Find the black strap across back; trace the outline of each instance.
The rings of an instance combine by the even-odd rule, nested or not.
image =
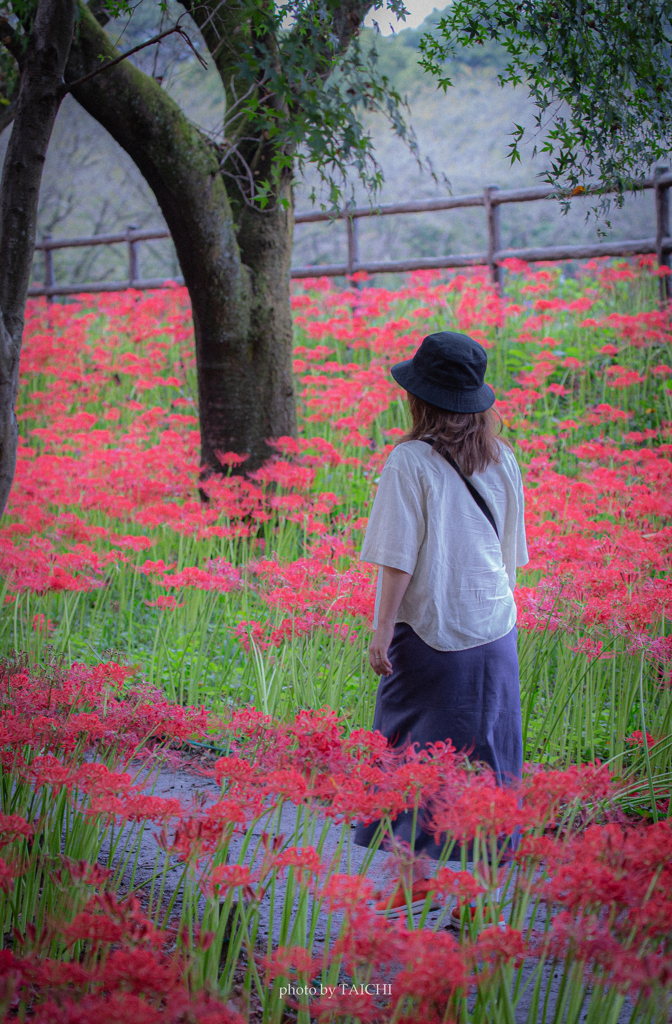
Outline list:
[[[494,517],[488,505],[483,497],[479,492],[462,472],[454,459],[446,452],[441,452],[442,455],[458,474],[465,484],[471,496],[486,517],[490,523],[499,539],[499,534]],[[434,444],[433,440],[429,438],[422,438],[422,440],[433,448]]]

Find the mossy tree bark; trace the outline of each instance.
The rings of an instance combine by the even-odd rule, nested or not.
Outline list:
[[[261,0],[180,0],[198,27],[221,79],[226,96],[223,145],[206,138],[154,80],[126,60],[72,89],[73,96],[115,139],[132,158],[154,192],[170,230],[191,299],[196,340],[203,474],[223,470],[217,454],[228,451],[249,455],[239,471],[255,470],[273,451],[267,441],[296,431],[292,362],[292,328],[289,285],[294,222],[292,188],[294,142],[275,138],[254,119],[254,108],[273,111],[281,120],[302,122],[302,75],[291,91],[268,84],[305,42],[289,39],[289,53],[280,53],[281,42]],[[330,18],[321,20],[306,81],[318,89],[334,68],[335,56],[345,53],[371,5],[371,0],[347,0],[330,4]],[[104,0],[93,0],[82,12],[77,42],[72,48],[65,79],[72,83],[102,65],[100,60],[119,56],[100,23],[108,17]],[[255,182],[272,182],[264,209],[254,200]],[[268,27],[258,31],[258,18]]]
[[[4,510],[14,477],[18,436],[18,427],[15,412],[26,299],[35,245],[39,191],[47,148],[61,99],[64,69],[73,35],[75,0],[39,0],[25,52],[17,53],[20,72],[19,89],[12,132],[5,158],[0,190],[0,516]],[[2,30],[6,35],[13,31],[7,23]]]
[[[283,177],[280,193],[273,198],[268,212],[240,210],[238,224],[220,169],[216,148],[205,138],[155,80],[126,60],[71,90],[74,97],[129,154],[154,192],[170,231],[191,300],[196,344],[203,473],[222,471],[218,453],[232,451],[249,456],[242,469],[257,469],[272,453],[267,440],[295,433],[295,404],[291,364],[292,330],[289,295],[293,218],[289,173]],[[71,84],[99,66],[101,54],[106,60],[118,55],[104,30],[89,10],[83,9],[77,44],[73,45],[65,76]]]
[[[248,456],[239,471],[256,470],[273,452],[269,440],[296,432],[296,419],[291,360],[290,264],[293,235],[292,181],[295,146],[304,144],[321,169],[355,164],[368,184],[364,169],[372,155],[370,139],[353,114],[355,96],[369,109],[387,109],[401,100],[374,81],[373,69],[366,71],[358,54],[344,66],[352,86],[321,90],[357,33],[372,0],[327,0],[298,10],[297,23],[287,32],[273,0],[180,0],[200,30],[226,93],[221,139],[211,139],[194,126],[156,80],[125,59],[106,67],[120,56],[103,27],[118,5],[102,0],[80,4],[76,32],[63,78],[72,95],[128,153],[154,192],[171,233],[191,301],[195,334],[203,477],[222,470],[221,453],[229,451]],[[19,61],[18,50],[1,37],[0,58],[7,51]]]

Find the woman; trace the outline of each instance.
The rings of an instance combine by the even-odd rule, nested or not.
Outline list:
[[[369,650],[370,664],[380,678],[373,726],[394,746],[451,740],[456,749],[490,765],[501,785],[519,778],[523,767],[515,597],[516,568],[528,562],[523,516],[524,504],[521,473],[509,445],[498,438],[500,419],[492,408],[496,395],[484,381],[488,358],[482,346],[465,335],[445,331],[425,338],[413,358],[393,366],[391,375],[407,391],[413,426],[390,455],[381,476],[360,559],[379,566],[373,637]],[[422,809],[414,836],[412,811],[399,815],[392,824],[395,839],[413,846],[414,851],[438,860],[442,850],[422,827]],[[391,898],[377,906],[381,913],[405,912],[406,900],[399,884]],[[368,847],[380,823],[356,826],[355,843]],[[413,885],[412,906],[424,905],[429,885],[422,879]]]

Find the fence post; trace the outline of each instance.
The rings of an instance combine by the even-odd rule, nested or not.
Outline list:
[[[358,220],[347,214],[347,207],[346,210],[346,223],[348,251],[347,262],[347,275],[351,277],[354,272],[355,265],[359,263],[358,228]],[[357,283],[352,282],[355,287]]]
[[[45,246],[43,251],[44,265],[44,287],[49,288],[55,286],[55,280],[53,258],[53,250],[47,245],[53,238],[52,233],[47,233],[42,236],[42,241]],[[47,295],[47,303],[53,303],[54,299],[54,295]]]
[[[670,233],[669,198],[669,186],[658,184],[657,179],[669,171],[669,167],[657,167],[654,173],[654,188],[657,232],[656,237],[656,254],[659,267],[670,267],[670,253],[663,252],[663,239],[669,237]],[[670,282],[669,275],[660,277],[659,286],[660,302],[664,304],[670,299]]]
[[[137,251],[137,242],[132,240],[131,233],[137,231],[137,225],[127,225],[127,232],[128,260],[128,288],[134,287],[135,282],[139,280],[138,260]]]
[[[488,233],[488,264],[493,282],[497,287],[501,287],[503,279],[503,270],[494,262],[494,256],[501,248],[501,236],[500,205],[492,203],[492,194],[499,189],[499,185],[492,185],[484,188],[484,200],[486,213]]]

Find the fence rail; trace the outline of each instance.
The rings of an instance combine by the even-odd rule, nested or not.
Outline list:
[[[416,270],[487,266],[496,284],[502,281],[502,260],[515,257],[527,262],[558,261],[606,256],[626,256],[656,253],[659,265],[670,266],[672,249],[669,206],[669,189],[672,184],[672,175],[667,168],[659,168],[653,178],[641,182],[640,190],[654,189],[657,233],[655,237],[594,244],[505,249],[501,245],[500,207],[505,204],[540,201],[555,197],[554,190],[544,187],[504,190],[495,185],[487,187],[480,193],[367,207],[347,207],[336,217],[318,210],[295,214],[295,224],[345,220],[347,235],[347,261],[337,264],[292,267],[291,277],[297,279],[321,276],[350,276],[359,271],[374,274],[402,272]],[[44,281],[29,288],[29,296],[48,296],[117,291],[129,288],[150,289],[166,286],[166,278],[140,278],[138,248],[139,242],[168,238],[171,234],[165,229],[139,229],[130,224],[125,232],[70,238],[55,238],[46,234],[35,247],[44,253]],[[488,234],[488,250],[483,252],[380,262],[359,260],[358,223],[362,218],[438,211],[483,206],[486,215]],[[128,275],[126,280],[68,284],[55,282],[53,251],[59,249],[123,243],[127,245]],[[661,299],[668,299],[670,294],[669,276],[661,278]],[[184,284],[183,279],[177,276],[175,283]]]

